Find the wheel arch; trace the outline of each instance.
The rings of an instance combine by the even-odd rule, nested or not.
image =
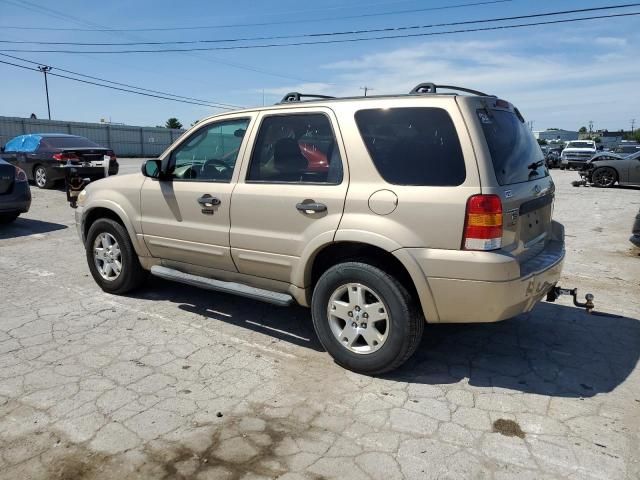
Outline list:
[[[419,304],[426,319],[430,322],[438,322],[439,319],[433,298],[426,278],[413,258],[402,249],[391,251],[379,245],[355,240],[343,240],[326,244],[316,250],[313,255],[306,263],[305,280],[307,305],[311,303],[311,296],[316,283],[322,274],[334,265],[348,261],[359,261],[370,264],[382,269],[397,278],[409,291],[412,296]]]
[[[92,224],[99,219],[104,218],[108,218],[121,224],[126,230],[137,255],[142,257],[150,255],[145,245],[139,239],[133,226],[123,210],[116,204],[109,203],[93,205],[83,212],[82,229],[82,241],[86,242],[87,235]]]

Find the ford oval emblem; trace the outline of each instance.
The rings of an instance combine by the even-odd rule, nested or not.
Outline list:
[[[541,191],[542,190],[540,186],[539,185],[535,185],[534,188],[534,192],[537,194],[539,194]]]

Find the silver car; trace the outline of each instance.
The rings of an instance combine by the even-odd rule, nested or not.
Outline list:
[[[595,186],[605,188],[613,186],[617,183],[620,185],[633,185],[640,186],[640,150],[638,152],[625,156],[609,152],[605,152],[595,155],[592,159],[588,161],[579,173],[584,181]]]

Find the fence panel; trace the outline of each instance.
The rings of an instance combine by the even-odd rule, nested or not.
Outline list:
[[[0,116],[0,145],[4,145],[12,138],[19,135],[33,133],[62,133],[82,136],[113,150],[119,157],[138,156],[157,157],[176,139],[182,134],[184,130],[109,124],[97,123],[73,122],[39,119]]]

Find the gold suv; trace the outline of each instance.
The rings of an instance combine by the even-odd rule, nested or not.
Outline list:
[[[554,186],[540,149],[520,112],[510,102],[469,89],[424,83],[405,95],[341,98],[288,94],[279,104],[215,115],[197,123],[159,157],[144,163],[141,174],[119,175],[92,183],[79,195],[76,221],[94,280],[107,292],[123,294],[141,285],[147,273],[187,284],[284,305],[294,302],[310,308],[319,341],[341,366],[359,372],[375,375],[396,368],[410,357],[420,342],[424,323],[497,322],[531,310],[559,280],[564,256],[564,227],[552,219]]]

